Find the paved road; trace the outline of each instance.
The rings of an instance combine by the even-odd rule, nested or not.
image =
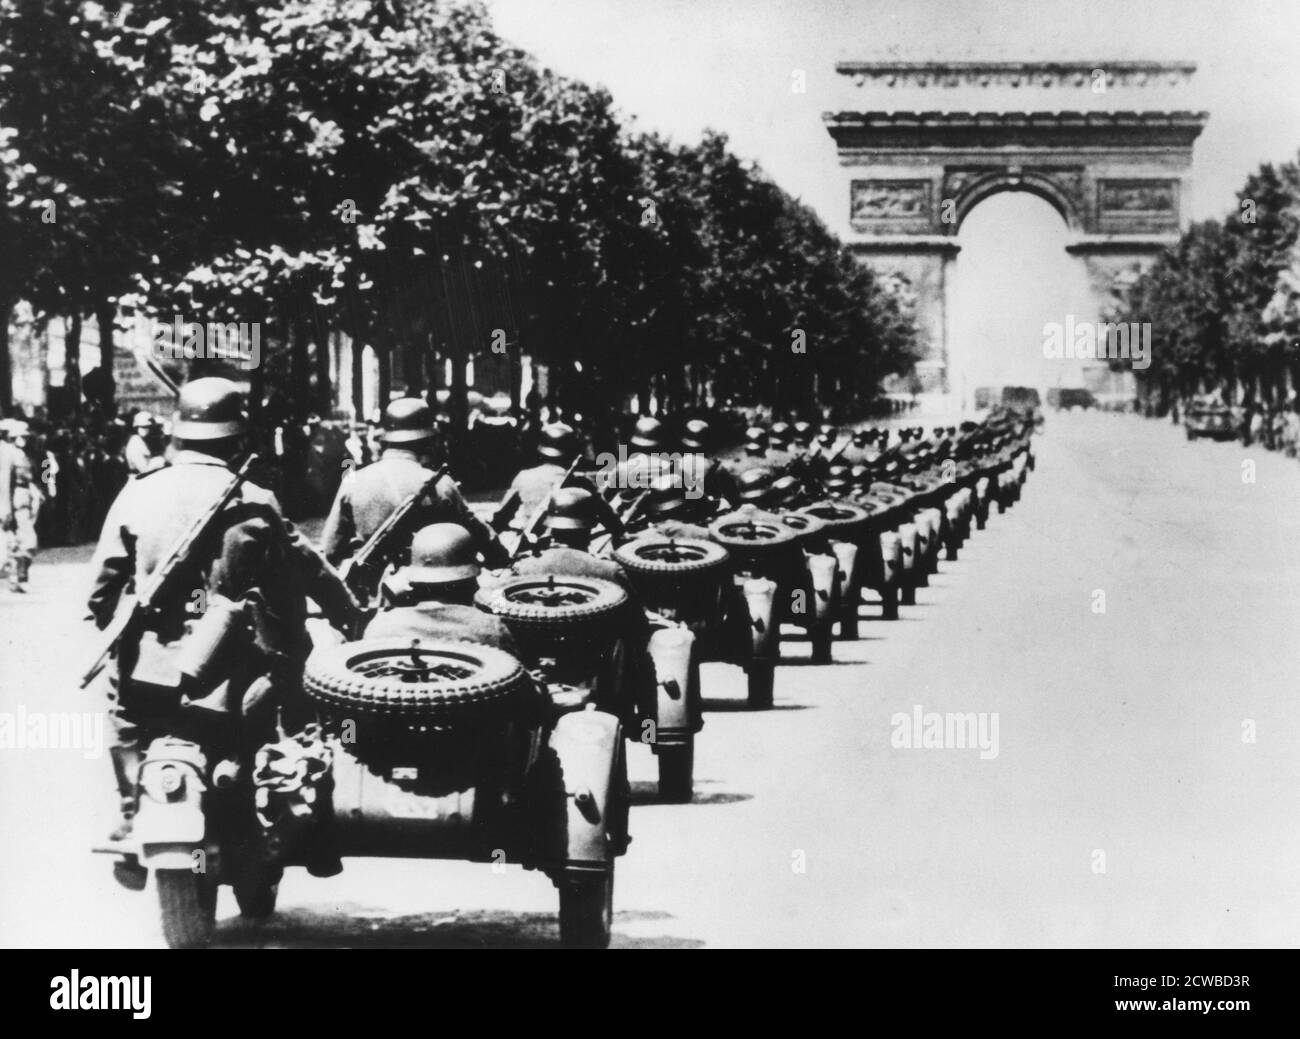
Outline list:
[[[1300,668],[1300,549],[1294,535],[1300,499],[1300,463],[1233,444],[1186,443],[1174,427],[1124,415],[1050,416],[1022,502],[973,539],[897,623],[865,622],[862,641],[836,645],[836,664],[817,668],[796,660],[778,672],[775,711],[744,712],[742,675],[723,665],[706,668],[706,695],[713,706],[697,752],[698,794],[690,806],[654,805],[650,754],[633,751],[634,845],[618,867],[615,947],[814,945],[1110,946],[1295,945],[1300,937]],[[341,877],[322,882],[293,869],[281,887],[282,913],[265,925],[243,925],[223,895],[218,942],[237,946],[517,946],[555,943],[554,894],[546,879],[511,867],[499,876],[483,865],[352,860]],[[108,764],[70,751],[0,750],[3,845],[0,944],[149,946],[160,943],[151,896],[122,893],[86,846],[108,824]],[[82,709],[72,679],[91,646],[75,607],[86,578],[86,552],[53,554],[33,571],[37,592],[24,601],[0,592],[0,711]],[[894,748],[895,718],[920,711],[997,714],[998,750]],[[1242,461],[1255,461],[1255,483],[1242,482]]]

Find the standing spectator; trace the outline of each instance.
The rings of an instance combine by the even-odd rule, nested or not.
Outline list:
[[[0,424],[0,574],[7,570],[11,591],[25,593],[31,564],[37,548],[36,519],[41,503],[41,493],[26,449],[29,430],[25,422],[9,419]]]
[[[162,452],[164,446],[162,438],[161,425],[153,415],[146,411],[139,411],[132,421],[133,432],[124,449],[124,458],[131,475],[136,476],[160,467],[165,464]]]

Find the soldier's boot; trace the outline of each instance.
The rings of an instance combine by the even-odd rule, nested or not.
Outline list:
[[[110,756],[118,788],[120,819],[118,824],[109,837],[110,843],[122,843],[130,839],[133,831],[133,821],[138,805],[137,788],[138,776],[142,758],[137,744],[123,744],[110,748]]]
[[[32,559],[23,555],[16,560],[16,579],[19,586],[26,585],[28,581]],[[24,587],[18,587],[16,590],[23,592],[27,591]]]

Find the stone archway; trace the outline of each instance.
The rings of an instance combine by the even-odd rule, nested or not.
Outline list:
[[[1094,313],[1083,319],[1099,318],[1126,282],[1176,239],[1184,224],[1183,201],[1189,192],[1192,148],[1208,117],[1207,113],[1163,107],[1157,110],[850,111],[824,114],[825,125],[836,144],[849,204],[845,241],[859,259],[881,273],[902,275],[913,287],[926,358],[917,366],[922,385],[927,391],[949,392],[946,286],[964,218],[986,197],[1007,190],[1037,194],[1060,212],[1073,236],[1066,250],[1080,259],[1086,270]],[[1090,102],[1159,86],[1186,87],[1196,67],[1187,63],[1136,62],[1112,63],[848,63],[836,66],[858,86],[882,84],[889,90],[912,87],[942,90],[963,87],[1087,92]],[[1104,90],[1094,91],[1100,75]]]

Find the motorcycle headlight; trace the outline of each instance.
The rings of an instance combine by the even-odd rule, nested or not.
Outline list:
[[[168,765],[162,767],[159,771],[159,785],[163,793],[170,796],[180,791],[183,786],[183,776],[180,770],[174,766]]]
[[[157,801],[175,801],[183,796],[185,787],[184,774],[182,769],[173,764],[164,764],[148,771],[144,780],[144,785],[148,793]]]

